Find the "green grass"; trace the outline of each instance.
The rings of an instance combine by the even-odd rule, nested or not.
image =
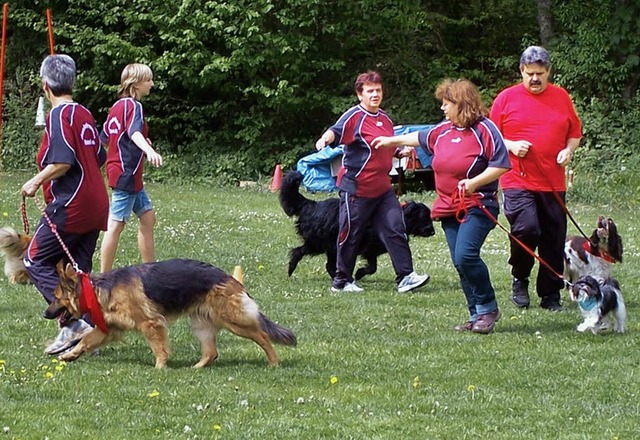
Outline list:
[[[156,371],[151,351],[142,337],[131,332],[122,342],[104,348],[98,356],[86,356],[66,366],[43,354],[43,347],[57,332],[55,323],[40,318],[46,304],[33,286],[12,286],[0,277],[0,424],[6,439],[80,438],[103,439],[183,439],[206,438],[235,439],[477,439],[640,439],[638,311],[638,228],[633,212],[621,202],[599,207],[570,203],[570,209],[583,228],[590,232],[599,213],[613,216],[625,241],[625,263],[613,268],[625,294],[629,316],[628,332],[623,335],[576,334],[579,312],[565,300],[566,311],[554,314],[535,307],[522,311],[509,302],[510,281],[506,235],[496,228],[484,248],[484,257],[490,268],[503,316],[493,335],[456,334],[451,327],[467,319],[464,302],[439,224],[435,237],[411,240],[416,269],[433,275],[428,287],[414,294],[397,295],[388,256],[381,257],[379,272],[360,283],[366,289],[363,295],[332,293],[322,257],[303,259],[293,277],[287,278],[288,249],[298,244],[292,221],[281,211],[276,195],[265,190],[148,184],[147,189],[157,210],[156,246],[158,259],[184,257],[206,260],[230,272],[237,264],[243,267],[245,285],[270,318],[292,329],[298,337],[298,348],[276,346],[282,365],[271,369],[262,350],[254,343],[223,332],[219,341],[220,359],[211,367],[197,372],[189,367],[199,359],[199,348],[184,319],[175,323],[171,330],[172,353],[166,370]],[[22,230],[18,191],[27,174],[0,174],[0,212],[3,224]],[[139,262],[135,236],[138,222],[133,221],[122,236],[116,262],[118,266]],[[434,193],[415,193],[407,197],[431,204]],[[28,204],[32,227],[38,218],[34,202]]]

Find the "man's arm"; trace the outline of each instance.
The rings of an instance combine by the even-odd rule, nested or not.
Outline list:
[[[22,195],[30,197],[34,196],[40,186],[50,181],[58,178],[62,176],[71,168],[71,164],[61,163],[54,163],[48,165],[41,171],[23,185],[21,189]]]

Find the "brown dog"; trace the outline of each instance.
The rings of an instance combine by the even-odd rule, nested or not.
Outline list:
[[[81,281],[79,274],[68,264],[65,270],[59,267],[61,281],[55,292],[56,299],[47,310],[50,314],[63,307],[79,319],[83,313],[89,312],[97,325],[101,318],[94,313],[101,314],[107,327],[106,333],[96,327],[80,341],[76,347],[60,356],[61,360],[72,361],[108,342],[117,339],[127,330],[138,330],[146,337],[156,358],[155,368],[165,368],[169,352],[168,335],[168,323],[183,315],[190,316],[192,332],[201,343],[202,356],[195,368],[205,367],[217,359],[216,337],[220,329],[225,328],[237,335],[253,340],[264,350],[271,365],[278,365],[279,361],[271,341],[285,345],[296,346],[296,338],[291,331],[274,323],[258,310],[258,306],[245,290],[242,284],[220,269],[200,261],[181,259],[170,260],[121,268],[104,274],[88,275],[95,292],[90,292]],[[91,294],[96,302],[98,310],[91,310]]]
[[[29,284],[30,278],[23,264],[23,259],[26,254],[27,248],[31,239],[30,235],[19,234],[12,228],[3,226],[0,230],[0,254],[5,258],[4,272],[11,284]]]

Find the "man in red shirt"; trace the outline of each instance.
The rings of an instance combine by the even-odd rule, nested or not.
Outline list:
[[[530,46],[522,54],[520,60],[521,83],[507,88],[498,94],[492,105],[490,116],[502,133],[511,159],[512,169],[500,177],[504,200],[504,212],[511,226],[511,233],[534,251],[560,275],[563,271],[563,252],[567,226],[566,215],[555,194],[559,196],[564,204],[566,191],[565,170],[579,144],[581,137],[581,123],[576,113],[571,98],[565,89],[549,83],[550,65],[549,53],[542,47]],[[519,307],[528,307],[530,303],[528,288],[530,275],[535,262],[533,257],[517,243],[512,240],[509,263],[512,267],[512,302]],[[551,311],[561,311],[560,292],[564,285],[563,281],[544,266],[539,266],[535,289],[541,299],[540,306]]]
[[[52,107],[46,119],[45,131],[36,160],[39,172],[22,186],[21,193],[32,198],[41,186],[47,206],[44,211],[81,271],[88,273],[92,270],[92,260],[100,230],[106,230],[109,205],[107,190],[100,170],[106,159],[106,152],[101,147],[94,119],[88,109],[73,100],[72,91],[76,74],[75,61],[67,55],[50,55],[43,61],[40,72],[43,90]],[[24,264],[34,284],[49,304],[55,300],[54,291],[60,280],[55,265],[60,261],[69,262],[69,258],[48,222],[43,216],[37,226],[24,259]],[[44,351],[48,354],[59,353],[71,347],[93,328],[83,319],[76,320],[64,312],[59,321],[61,330],[58,336]],[[50,319],[56,316],[44,316]]]
[[[344,144],[343,162],[337,178],[337,185],[340,191],[339,232],[337,246],[337,272],[332,284],[332,291],[360,292],[364,289],[355,284],[353,274],[357,256],[357,248],[369,222],[375,228],[388,251],[396,274],[396,281],[400,294],[424,286],[429,280],[429,275],[419,275],[414,272],[411,252],[408,244],[402,210],[392,189],[389,174],[395,149],[372,149],[371,142],[378,136],[393,136],[393,124],[386,112],[379,108],[383,97],[382,78],[377,72],[369,71],[358,76],[355,83],[355,90],[360,103],[346,111],[316,142],[316,148],[320,150],[330,144]]]

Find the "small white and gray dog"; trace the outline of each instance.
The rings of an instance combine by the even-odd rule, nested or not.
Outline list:
[[[616,280],[610,277],[599,281],[595,278],[591,276],[584,276],[577,280],[570,289],[570,295],[572,300],[577,303],[583,317],[583,322],[577,326],[577,332],[584,332],[590,329],[593,334],[597,334],[603,330],[610,329],[609,314],[615,315],[614,331],[618,333],[624,333],[627,315],[624,301],[619,284]]]

